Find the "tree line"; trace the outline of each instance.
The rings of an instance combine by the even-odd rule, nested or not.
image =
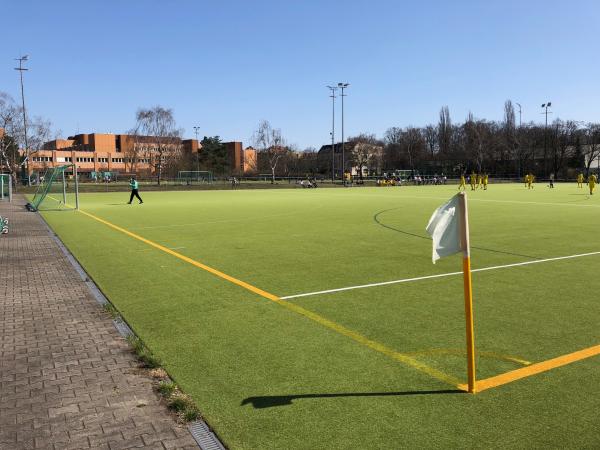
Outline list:
[[[509,99],[504,106],[504,114],[501,122],[477,118],[470,112],[463,123],[453,123],[448,106],[441,107],[438,122],[421,127],[389,127],[381,138],[369,133],[361,133],[348,139],[344,144],[347,171],[352,167],[360,176],[364,174],[377,175],[399,169],[409,170],[422,175],[444,174],[454,176],[469,172],[487,173],[497,177],[518,178],[529,172],[545,178],[552,174],[559,178],[573,177],[579,170],[586,175],[593,169],[591,165],[600,155],[600,124],[557,119],[545,126],[532,122],[516,124],[514,105]],[[259,153],[259,169],[277,176],[308,175],[331,176],[333,164],[337,175],[341,173],[341,144],[335,144],[335,155],[332,163],[331,146],[315,155],[313,149],[300,151],[280,143],[270,143],[261,138],[257,140]],[[279,141],[284,141],[279,131]],[[264,127],[262,121],[259,130]]]
[[[381,138],[371,133],[361,133],[349,138],[344,144],[346,169],[353,168],[360,175],[376,175],[400,169],[423,175],[443,174],[454,176],[470,172],[487,173],[497,177],[519,178],[529,171],[543,178],[553,174],[558,178],[571,178],[579,171],[589,174],[592,162],[600,156],[600,124],[557,119],[546,126],[532,122],[517,124],[513,103],[509,100],[504,103],[504,114],[501,122],[476,118],[471,112],[462,123],[453,123],[448,106],[441,107],[437,123],[419,127],[389,127]],[[139,108],[135,116],[135,125],[127,133],[130,142],[125,153],[126,170],[135,174],[140,159],[149,164],[159,184],[163,176],[173,177],[181,170],[210,170],[217,176],[241,175],[238,168],[231,167],[232,158],[219,136],[205,136],[200,142],[201,152],[183,151],[182,138],[183,130],[177,126],[172,109],[156,106],[151,108]],[[312,147],[301,150],[287,143],[281,130],[262,119],[253,134],[251,143],[257,152],[257,173],[272,177],[295,177],[312,176],[331,177],[333,165],[337,176],[341,177],[341,144],[334,145],[334,156],[326,145],[318,152]],[[10,96],[0,91],[0,127],[6,131],[0,138],[0,165],[15,177],[24,171],[24,157],[18,151],[25,147],[22,111]],[[30,157],[51,137],[51,122],[37,116],[28,120],[27,131]]]

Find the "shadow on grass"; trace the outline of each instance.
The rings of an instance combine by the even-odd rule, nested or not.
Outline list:
[[[256,409],[291,405],[293,400],[302,399],[336,398],[343,397],[372,397],[395,396],[433,395],[442,394],[467,394],[464,390],[450,389],[448,390],[436,390],[414,391],[386,392],[345,393],[302,394],[294,395],[266,396],[262,396],[248,397],[241,402],[241,406],[251,404]]]
[[[388,225],[380,220],[379,216],[384,213],[394,210],[400,209],[402,208],[391,208],[384,210],[380,211],[374,214],[373,219],[377,224],[383,227],[396,232],[418,238],[432,241],[431,237],[423,235],[408,232]],[[534,260],[541,259],[541,257],[521,254],[517,253],[504,251],[500,250],[487,248],[471,245],[471,249],[475,249],[488,252],[503,254],[522,257]]]

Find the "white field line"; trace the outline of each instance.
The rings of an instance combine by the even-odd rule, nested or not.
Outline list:
[[[284,300],[317,295],[333,293],[351,290],[375,287],[387,285],[404,283],[430,279],[446,277],[450,276],[461,275],[462,271],[418,277],[396,280],[362,285],[352,286],[341,288],[318,291],[281,297],[280,298]],[[600,255],[600,251],[550,258],[503,265],[486,267],[472,270],[472,272],[479,272],[529,265],[561,260],[571,259],[588,256]]]
[[[501,203],[516,204],[531,205],[554,206],[585,207],[600,208],[600,204],[585,204],[565,202],[543,202],[527,201],[505,200],[475,198],[469,195],[468,200],[469,201]],[[443,200],[447,201],[449,197],[435,196],[420,196],[404,195],[397,197],[390,197],[385,195],[371,194],[353,194],[356,196],[370,197],[391,198],[395,200],[410,199],[420,199]]]

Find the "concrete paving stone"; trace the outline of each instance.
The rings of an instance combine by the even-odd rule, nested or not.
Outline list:
[[[188,431],[176,423],[153,388],[152,380],[136,371],[139,366],[127,343],[115,329],[110,316],[92,297],[86,284],[70,264],[47,229],[39,215],[25,211],[23,197],[15,194],[14,203],[0,202],[0,215],[11,218],[11,234],[1,237],[0,265],[9,269],[0,273],[0,434],[0,449],[48,448],[54,450],[96,448],[101,449],[144,448],[198,448]]]

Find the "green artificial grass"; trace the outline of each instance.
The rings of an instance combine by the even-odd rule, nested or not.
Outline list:
[[[318,323],[74,211],[46,211],[43,216],[185,393],[192,396],[203,416],[227,446],[233,449],[380,448],[419,447],[597,447],[597,386],[600,381],[600,357],[594,357],[473,395],[462,393],[452,386],[361,344]],[[456,186],[238,191],[140,192],[145,204],[127,205],[128,193],[81,194],[80,206],[85,211],[275,295],[281,296],[460,271],[460,255],[431,263],[431,242],[424,230],[432,211],[456,193]],[[482,379],[548,359],[598,344],[600,254],[584,257],[473,273],[477,376]],[[289,299],[295,304],[451,376],[466,381],[464,306],[461,275]],[[597,229],[600,201],[572,183],[526,190],[522,184],[491,185],[488,191],[468,191],[473,269],[600,251]]]

